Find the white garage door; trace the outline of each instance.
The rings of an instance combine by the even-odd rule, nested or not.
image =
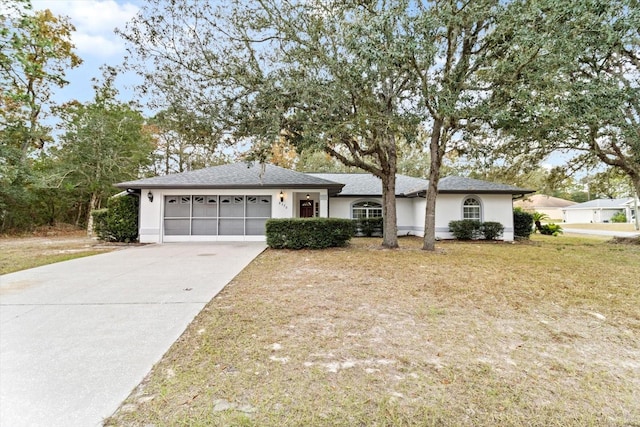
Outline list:
[[[233,195],[181,195],[179,196],[165,196],[164,203],[164,234],[168,236],[238,236],[265,235],[265,221],[271,217],[271,196]]]

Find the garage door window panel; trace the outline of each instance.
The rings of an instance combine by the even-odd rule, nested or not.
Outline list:
[[[269,218],[271,215],[271,196],[247,196],[247,211],[246,216],[249,218]]]
[[[218,209],[217,196],[194,196],[193,211],[193,217],[204,218],[216,218],[218,215]]]

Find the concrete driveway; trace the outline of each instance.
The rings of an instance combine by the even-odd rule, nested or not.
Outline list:
[[[264,243],[241,243],[171,244],[142,246],[41,267],[0,276],[0,426],[100,426],[104,418],[110,416],[182,333],[190,322],[215,295],[252,260],[265,249]]]

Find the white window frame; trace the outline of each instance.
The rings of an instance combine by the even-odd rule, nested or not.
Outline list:
[[[462,211],[461,214],[461,218],[464,220],[468,219],[473,220],[482,221],[483,215],[483,205],[482,200],[479,196],[475,195],[468,195],[463,198],[461,207]],[[478,217],[473,217],[467,216],[467,212],[472,208],[477,209]],[[477,204],[467,205],[467,202],[474,200],[478,203]]]
[[[374,200],[359,200],[351,204],[350,210],[350,214],[352,219],[377,218],[383,216],[383,211],[381,202]],[[356,217],[354,214],[354,209],[364,210],[365,216]],[[374,212],[377,212],[379,209],[379,215],[370,215]],[[370,206],[366,206],[366,204],[370,204]],[[358,206],[362,204],[364,206]]]

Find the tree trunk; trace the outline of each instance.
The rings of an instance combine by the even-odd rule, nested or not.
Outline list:
[[[398,248],[397,225],[397,213],[396,206],[395,185],[396,181],[395,170],[393,172],[382,178],[382,190],[383,226],[383,239],[382,246],[386,248]]]
[[[631,176],[632,183],[635,191],[634,213],[635,217],[634,223],[636,230],[640,230],[640,212],[638,212],[638,199],[640,199],[640,175]]]
[[[388,134],[386,138],[386,146],[384,152],[387,156],[381,156],[380,161],[382,172],[382,198],[383,220],[383,238],[382,247],[394,249],[398,248],[397,225],[397,211],[395,191],[396,183],[397,161],[396,140],[394,134]]]
[[[84,203],[78,203],[77,206],[77,213],[75,222],[75,226],[79,228],[80,224],[81,224],[81,220],[83,213],[83,211]]]
[[[435,251],[435,222],[436,202],[442,157],[440,146],[440,141],[443,122],[442,119],[435,119],[430,142],[430,156],[431,154],[429,177],[429,183],[426,195],[425,225],[424,234],[423,250]]]
[[[93,210],[97,209],[98,208],[98,204],[99,200],[96,192],[92,193],[88,210],[87,227],[87,235],[92,237],[93,233],[93,218],[92,214]]]

